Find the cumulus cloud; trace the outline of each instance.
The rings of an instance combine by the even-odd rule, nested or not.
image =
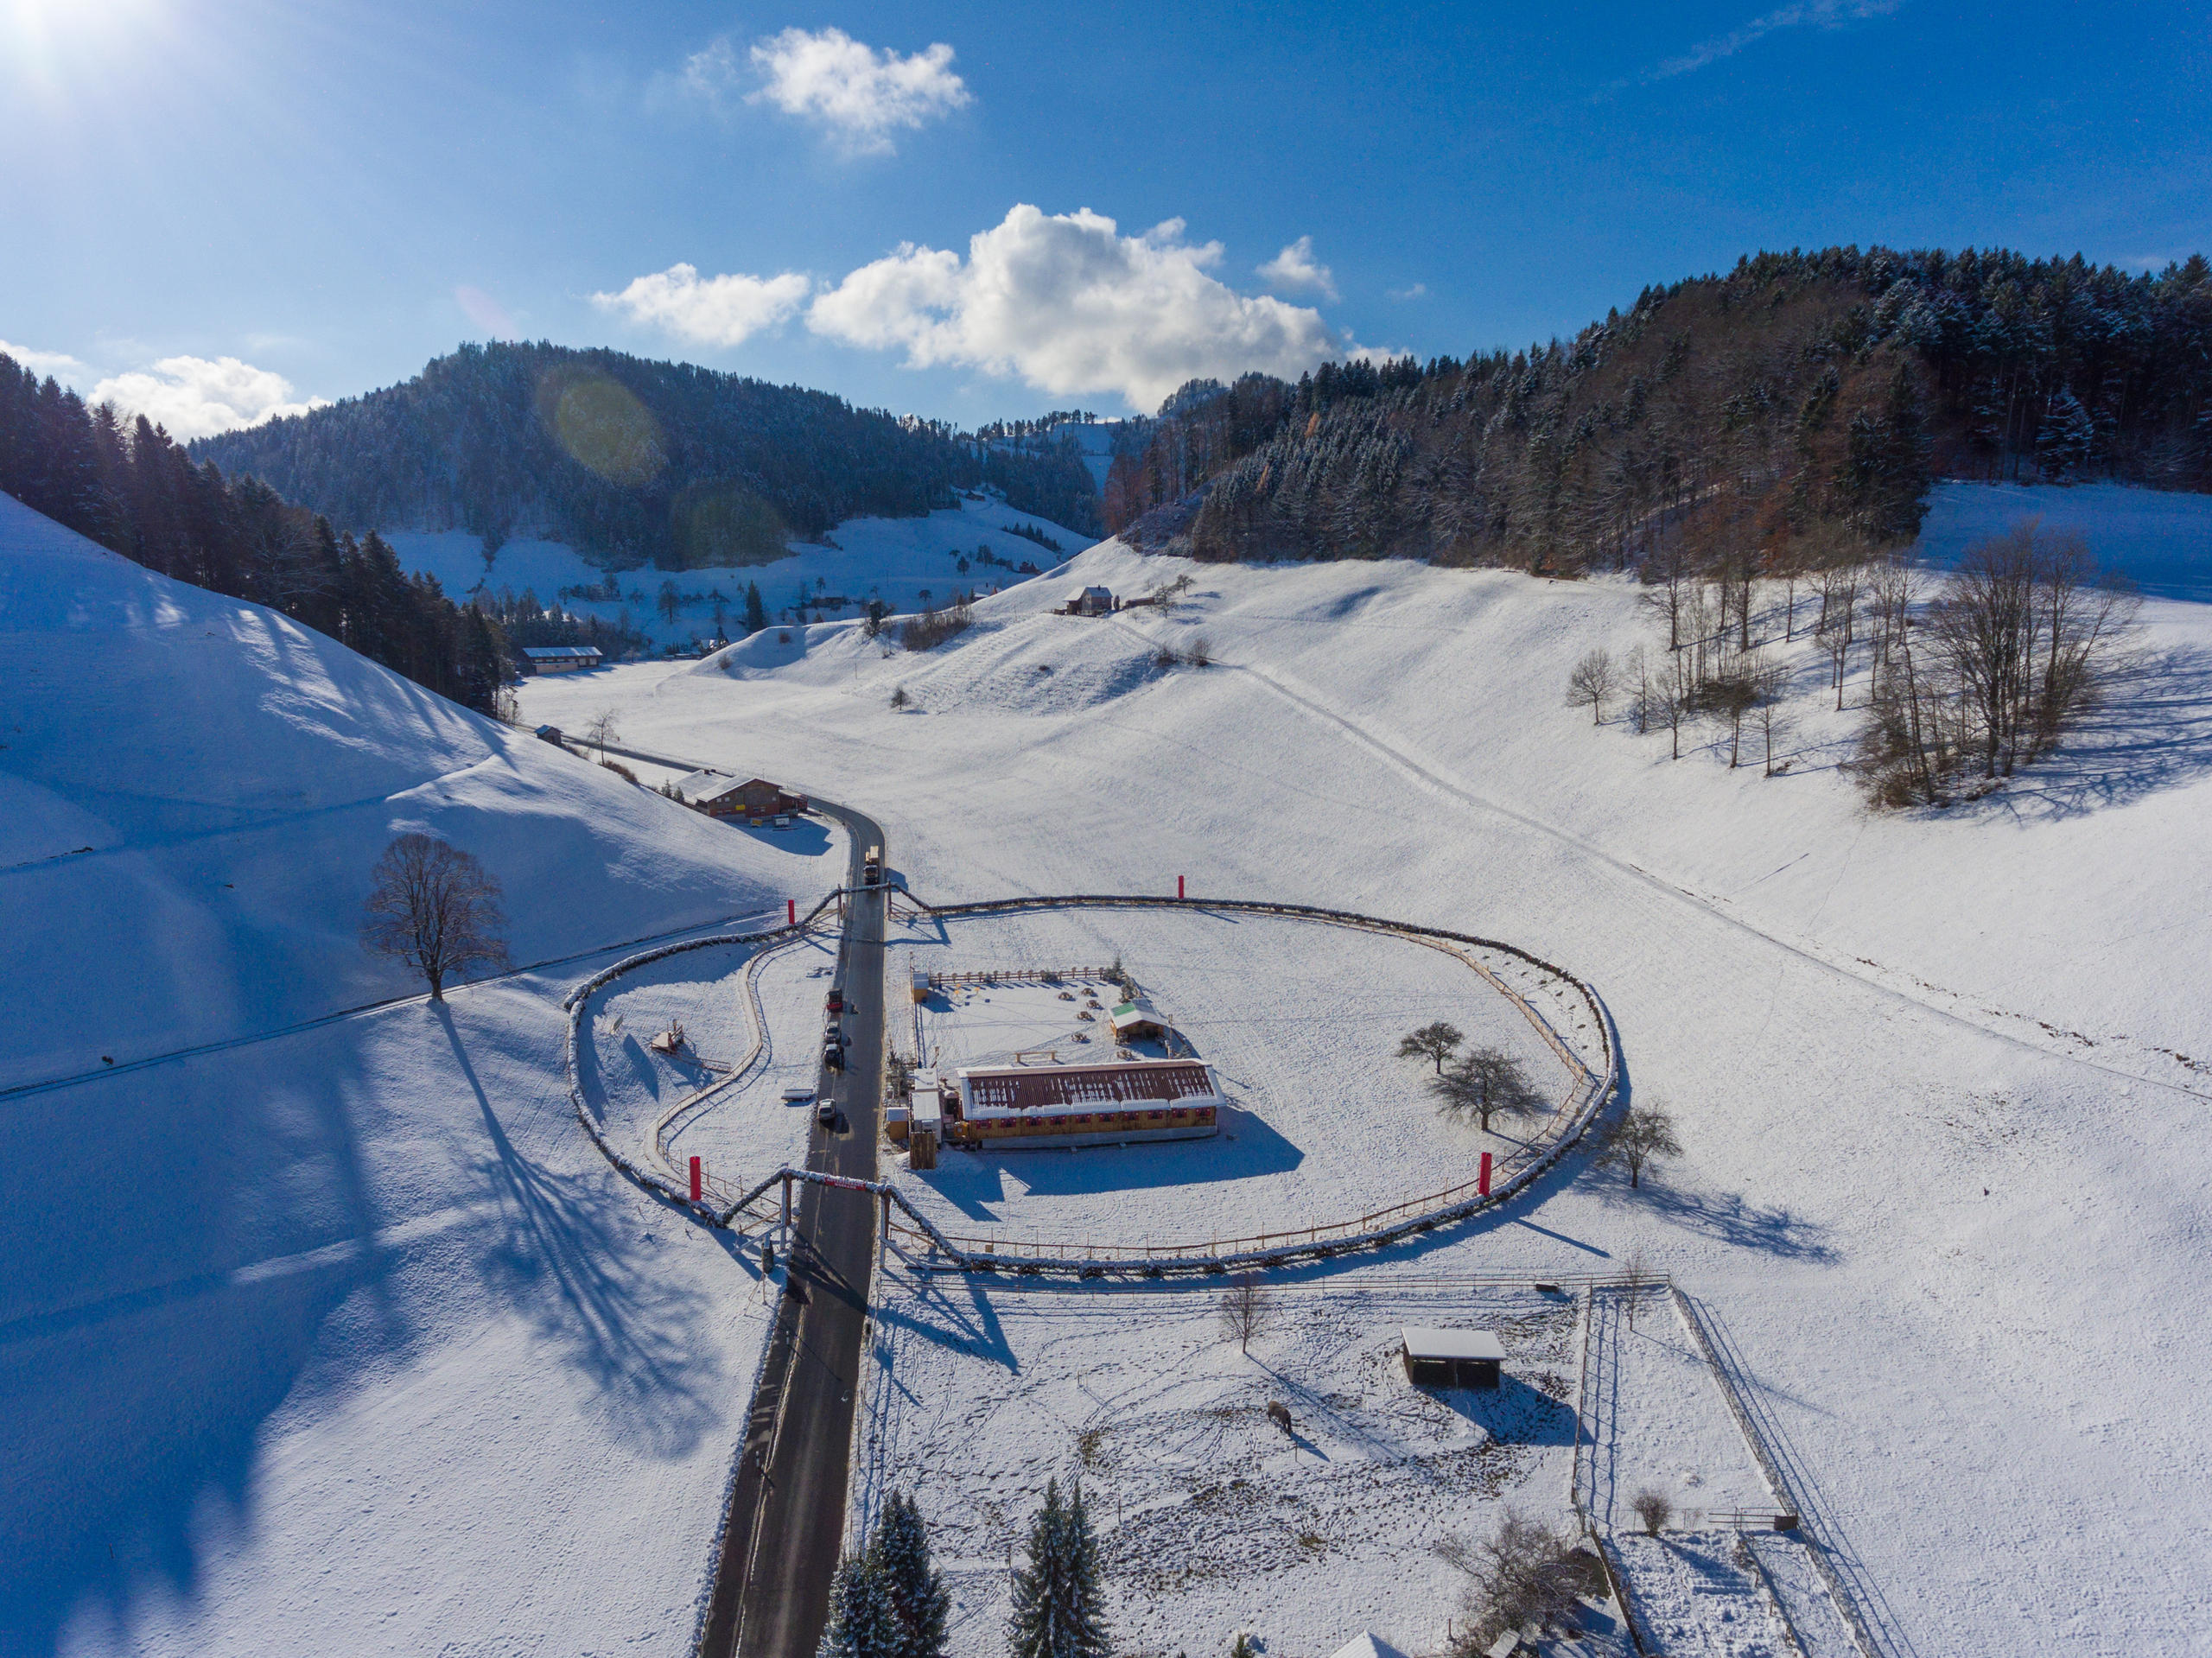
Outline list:
[[[904,349],[909,366],[957,365],[1019,376],[1033,387],[1057,394],[1116,391],[1135,407],[1151,409],[1183,382],[1199,376],[1228,379],[1252,369],[1294,377],[1346,348],[1316,311],[1272,297],[1240,295],[1209,273],[1224,252],[1219,243],[1188,244],[1182,219],[1170,219],[1141,237],[1122,236],[1114,220],[1088,210],[1056,216],[1022,203],[998,226],[970,238],[968,256],[908,244],[850,274],[808,308],[807,325],[818,334],[858,346]]]
[[[1258,268],[1258,275],[1273,288],[1314,292],[1332,302],[1340,298],[1330,267],[1315,261],[1312,237],[1307,234],[1281,249],[1275,257]]]
[[[52,377],[65,382],[72,382],[74,378],[86,372],[86,365],[68,353],[41,351],[13,344],[0,339],[0,355],[10,357],[21,367],[41,377]]]
[[[296,400],[292,384],[279,374],[227,356],[211,360],[192,356],[175,356],[156,361],[149,371],[133,371],[99,380],[89,396],[92,403],[111,401],[129,415],[144,414],[181,441],[191,440],[323,406],[327,399]]]
[[[754,334],[781,324],[796,311],[811,289],[808,277],[791,271],[766,278],[740,273],[701,279],[695,266],[680,262],[663,272],[635,277],[620,293],[595,293],[590,297],[601,309],[624,313],[633,321],[658,327],[698,345],[734,348]]]
[[[718,103],[741,86],[759,83],[746,101],[771,105],[783,112],[815,122],[832,132],[847,148],[860,153],[891,153],[894,132],[919,128],[973,101],[963,79],[952,70],[954,49],[941,41],[910,55],[871,48],[833,27],[814,32],[792,27],[751,46],[741,65],[737,48],[728,36],[717,40],[687,61],[682,79],[686,90]]]
[[[1759,16],[1732,31],[1702,41],[1681,55],[1664,61],[1646,74],[1647,80],[1658,80],[1686,73],[1733,55],[1770,34],[1793,28],[1811,27],[1835,29],[1853,22],[1890,15],[1898,10],[1903,0],[1799,0]]]

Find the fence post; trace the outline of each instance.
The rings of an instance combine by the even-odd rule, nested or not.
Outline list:
[[[789,1175],[785,1173],[782,1181],[781,1210],[781,1225],[788,1235],[791,1222],[791,1195],[792,1182]]]
[[[891,1197],[887,1189],[881,1193],[881,1222],[879,1232],[879,1243],[877,1269],[880,1274],[883,1270],[887,1258],[888,1234],[891,1222]]]
[[[1179,901],[1185,898],[1185,877],[1179,873],[1177,898]]]
[[[1480,1156],[1478,1185],[1478,1196],[1487,1197],[1491,1192],[1492,1154],[1485,1150]]]
[[[796,898],[787,898],[787,925],[796,925]]]
[[[690,1189],[690,1201],[696,1204],[702,1201],[703,1182],[702,1159],[699,1155],[694,1154],[689,1159]]]

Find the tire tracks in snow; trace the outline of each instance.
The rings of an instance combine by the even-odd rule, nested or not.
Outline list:
[[[1605,851],[1560,827],[1478,794],[1417,760],[1357,721],[1260,668],[1216,658],[1214,665],[1246,676],[1312,719],[1337,730],[1421,787],[1471,810],[1506,820],[1554,842],[1624,878],[1761,942],[1823,973],[1872,991],[1892,1002],[2039,1058],[2061,1062],[2133,1084],[2139,1083],[2212,1103],[2212,1094],[2039,1045],[2025,1039],[1986,1026],[1827,959],[1726,912],[1709,900]]]

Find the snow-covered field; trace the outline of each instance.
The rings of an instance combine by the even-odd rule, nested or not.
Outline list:
[[[946,603],[959,592],[987,593],[1026,578],[1015,573],[1025,562],[1048,572],[1087,545],[1090,538],[1031,514],[1012,510],[994,494],[963,495],[957,507],[912,518],[859,518],[842,522],[823,543],[793,542],[790,556],[765,565],[670,572],[649,566],[618,573],[620,598],[559,600],[568,611],[610,621],[625,618],[657,645],[714,638],[716,594],[723,602],[726,628],[741,627],[745,589],[757,582],[771,618],[781,622],[818,613],[825,600],[838,600],[825,613],[852,617],[876,598],[902,613]],[[457,599],[483,584],[491,590],[531,591],[549,607],[564,588],[600,587],[607,575],[565,543],[520,539],[504,543],[487,569],[480,537],[457,531],[385,533],[404,569],[434,575]],[[683,602],[672,622],[655,609],[663,584],[672,581]],[[1059,546],[1059,552],[1011,532],[1017,526],[1034,527]]]
[[[1459,1579],[1431,1549],[1448,1534],[1485,1529],[1503,1502],[1545,1511],[1563,1502],[1573,1451],[1573,1304],[1532,1293],[1400,1283],[1375,1274],[1348,1280],[1309,1280],[1274,1291],[1248,1354],[1217,1326],[1216,1288],[1000,1292],[965,1281],[892,1280],[877,1323],[854,1489],[855,1523],[864,1523],[892,1489],[911,1490],[921,1504],[956,1601],[950,1650],[960,1658],[1001,1653],[1009,1603],[1007,1568],[1049,1476],[1079,1479],[1102,1543],[1106,1579],[1116,1602],[1115,1651],[1132,1656],[1224,1650],[1236,1630],[1250,1629],[1280,1658],[1328,1654],[1363,1629],[1418,1629],[1456,1606]],[[1509,1352],[1505,1382],[1496,1392],[1414,1388],[1395,1353],[1400,1324],[1408,1321],[1497,1330]],[[1288,1435],[1268,1419],[1270,1401],[1289,1408]]]
[[[2212,1178],[2212,1018],[2208,808],[2212,808],[2212,617],[2188,603],[2147,605],[2143,665],[2066,754],[1969,808],[1872,816],[1839,767],[1853,733],[1802,644],[1788,771],[1733,770],[1705,730],[1684,754],[1563,704],[1568,669],[1595,644],[1623,655],[1651,635],[1627,582],[1560,583],[1386,562],[1255,569],[1145,559],[1108,543],[1055,579],[982,600],[971,632],[929,653],[886,652],[849,626],[809,628],[774,660],[741,645],[718,662],[613,670],[587,686],[533,681],[524,708],[565,725],[613,699],[639,746],[748,767],[865,808],[887,825],[892,864],[932,900],[1104,890],[1290,898],[1505,937],[1589,978],[1618,1020],[1631,1096],[1673,1110],[1687,1150],[1641,1189],[1573,1159],[1507,1213],[1331,1274],[1348,1289],[1399,1261],[1430,1273],[1603,1271],[1638,1247],[1697,1296],[1887,1652],[1903,1655],[2187,1652],[2209,1579],[2192,1553],[2157,1542],[2212,1523],[2203,1191]],[[998,1336],[1035,1304],[1011,1284],[951,1292],[989,1398],[1046,1404],[1050,1369],[1010,1365]],[[1195,587],[1178,612],[1087,621],[1046,614],[1076,578],[1139,592],[1188,569]],[[1395,1601],[1375,1630],[1406,1650],[1433,1648],[1452,1608],[1426,1588]],[[1356,1629],[1328,1605],[1274,1621],[1272,1654],[1326,1654]],[[2212,550],[2212,503],[2164,498],[2180,558]],[[1062,1442],[1002,1481],[1009,1511],[1079,1458]],[[1222,1590],[1225,1620],[1280,1600],[1281,1572]],[[1298,1567],[1320,1597],[1353,1595],[1359,1574],[1321,1560]],[[1217,666],[1160,667],[1158,648],[1204,633]],[[920,1389],[889,1398],[889,1421],[957,1408]],[[1108,1325],[1071,1350],[1117,1366],[1126,1350]],[[887,1331],[935,1315],[893,1292]]]
[[[946,975],[1039,967],[1102,966],[1118,961],[1216,1074],[1230,1101],[1214,1139],[1080,1149],[946,1149],[934,1170],[916,1172],[894,1161],[895,1178],[933,1222],[953,1236],[1012,1235],[1095,1243],[1181,1245],[1338,1223],[1472,1181],[1483,1151],[1500,1158],[1554,1124],[1548,1115],[1494,1121],[1491,1133],[1439,1117],[1422,1086],[1430,1064],[1395,1057],[1405,1032],[1440,1019],[1458,1026],[1471,1045],[1497,1046],[1515,1058],[1554,1104],[1578,1094],[1584,1082],[1555,1058],[1517,1007],[1456,957],[1405,939],[1317,923],[1193,907],[1190,909],[1048,909],[912,923],[889,951],[891,984],[905,986],[914,966]],[[1009,1061],[1015,1051],[1051,1047],[1066,1062],[1112,1058],[1113,1048],[1048,986],[980,985],[938,994],[893,1039],[931,1069]],[[1565,1039],[1586,1044],[1585,1064],[1602,1073],[1604,1051],[1586,1010],[1554,997],[1548,977],[1503,952],[1485,952],[1485,963],[1542,1006]]]
[[[786,894],[811,902],[841,870],[830,845],[753,836],[702,818],[579,759],[458,710],[270,613],[158,577],[0,498],[0,630],[15,689],[0,720],[0,976],[11,1033],[0,1058],[9,1168],[0,1236],[0,1651],[10,1655],[685,1651],[772,1301],[746,1263],[618,1180],[577,1129],[562,1073],[563,995],[626,941],[751,914],[779,923]],[[575,959],[422,1000],[403,971],[361,953],[356,932],[372,862],[395,832],[420,828],[474,851],[503,885],[515,960]]]

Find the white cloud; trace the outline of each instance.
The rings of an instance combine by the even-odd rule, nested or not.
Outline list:
[[[1305,235],[1291,245],[1285,246],[1274,259],[1258,267],[1258,275],[1273,288],[1315,292],[1332,302],[1340,298],[1331,268],[1314,260],[1312,236]]]
[[[853,272],[813,302],[806,318],[814,332],[854,346],[904,348],[909,366],[962,365],[1020,378],[1054,395],[1113,391],[1147,410],[1192,377],[1229,378],[1252,369],[1293,377],[1347,348],[1316,311],[1268,296],[1241,296],[1207,272],[1223,255],[1220,244],[1187,245],[1183,220],[1171,219],[1141,237],[1122,237],[1114,220],[1089,211],[1049,216],[1027,203],[1014,206],[998,226],[971,238],[968,256],[909,245]]]
[[[41,377],[51,377],[67,382],[86,372],[86,365],[67,353],[41,351],[12,344],[0,339],[0,353],[14,359],[19,366]]]
[[[701,279],[695,266],[681,262],[659,273],[638,276],[619,293],[594,293],[591,297],[595,306],[626,314],[633,321],[656,326],[695,344],[734,348],[757,332],[779,325],[795,312],[811,289],[807,276],[789,271],[767,279],[740,273]]]
[[[181,442],[325,405],[327,399],[295,400],[291,384],[280,375],[228,356],[212,360],[190,356],[175,356],[156,361],[149,371],[136,371],[101,379],[89,395],[92,403],[111,401],[129,415],[143,414]]]
[[[1768,35],[1783,29],[1811,26],[1835,30],[1853,22],[1890,15],[1897,10],[1904,0],[1798,0],[1754,19],[1732,31],[1702,41],[1682,54],[1662,62],[1646,74],[1646,80],[1663,79],[1690,72],[1735,54]]]
[[[1424,283],[1416,282],[1408,288],[1389,290],[1389,297],[1399,301],[1409,301],[1425,296],[1428,292]]]
[[[950,69],[955,54],[950,46],[938,42],[911,56],[869,47],[833,27],[813,32],[792,27],[751,46],[745,64],[761,84],[746,96],[748,102],[766,102],[785,113],[816,122],[833,132],[849,149],[861,153],[891,153],[894,132],[918,128],[973,101],[963,79]],[[686,90],[717,103],[749,79],[732,41],[723,36],[689,59],[681,80]]]

